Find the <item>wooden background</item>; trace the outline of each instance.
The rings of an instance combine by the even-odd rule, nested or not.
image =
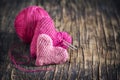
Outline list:
[[[1,0],[0,3],[0,80],[120,80],[120,16],[118,10],[120,10],[115,4],[119,5],[117,1],[113,0]],[[19,48],[17,52],[28,53],[29,53],[29,45],[25,44],[24,44],[20,41],[15,32],[14,27],[14,21],[15,17],[18,13],[21,10],[30,5],[36,5],[41,6],[45,9],[47,10],[50,15],[54,20],[56,28],[60,31],[66,31],[72,35],[73,37],[73,45],[74,45],[79,49],[75,50],[72,50],[68,49],[70,60],[64,64],[56,65],[50,65],[46,67],[51,67],[55,69],[56,70],[50,71],[43,71],[35,73],[27,73],[20,71],[14,67],[14,66],[9,59],[8,54],[8,50],[13,44],[14,43],[22,43],[22,45],[19,52]],[[34,64],[30,65],[21,65],[25,68],[33,69],[36,67],[33,68]]]

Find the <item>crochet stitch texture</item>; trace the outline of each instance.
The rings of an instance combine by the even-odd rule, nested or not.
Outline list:
[[[59,47],[54,47],[53,45],[53,41],[52,40],[48,35],[44,34],[40,34],[38,37],[37,42],[37,52],[36,56],[37,54],[36,63],[34,63],[38,66],[46,65],[51,64],[57,64],[65,62],[68,60],[68,54],[66,49]]]

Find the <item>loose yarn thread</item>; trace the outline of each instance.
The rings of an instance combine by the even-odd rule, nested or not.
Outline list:
[[[14,50],[12,49],[14,49],[19,45],[15,45],[10,48],[9,49],[8,54],[10,58],[10,60],[14,63],[15,67],[21,71],[26,72],[33,72],[46,71],[55,70],[51,68],[41,69],[40,68],[34,69],[27,69],[20,66],[20,64],[26,64],[30,62],[30,58],[27,56],[20,56],[23,57],[28,60],[26,61],[28,62],[17,62],[11,52]]]

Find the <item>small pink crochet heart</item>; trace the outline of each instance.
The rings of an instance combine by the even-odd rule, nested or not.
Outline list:
[[[56,64],[63,63],[67,61],[69,57],[68,56],[67,50],[61,47],[55,47],[53,46],[53,42],[51,38],[49,38],[51,37],[45,34],[41,34],[38,36],[37,43],[37,50],[36,57],[37,55],[35,64],[38,66],[52,64]]]

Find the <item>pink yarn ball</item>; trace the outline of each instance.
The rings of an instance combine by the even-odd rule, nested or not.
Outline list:
[[[37,22],[43,18],[44,17],[50,17],[46,11],[40,7],[38,6],[30,6],[26,8],[19,12],[19,13],[16,17],[14,24],[14,25],[16,32],[21,40],[27,43],[30,43],[33,37],[34,33],[34,31],[36,27]]]
[[[37,6],[30,6],[26,8],[21,11],[20,12],[17,16],[15,20],[15,23],[14,24],[16,32],[21,40],[27,43],[31,43],[30,48],[31,56],[34,57],[36,56],[36,52],[37,40],[39,34],[46,34],[50,36],[53,41],[53,45],[56,46],[62,47],[66,49],[69,47],[67,45],[66,47],[63,43],[63,39],[64,40],[71,44],[72,40],[72,38],[68,33],[64,32],[58,32],[55,28],[53,20],[51,18],[47,12],[43,9]]]

